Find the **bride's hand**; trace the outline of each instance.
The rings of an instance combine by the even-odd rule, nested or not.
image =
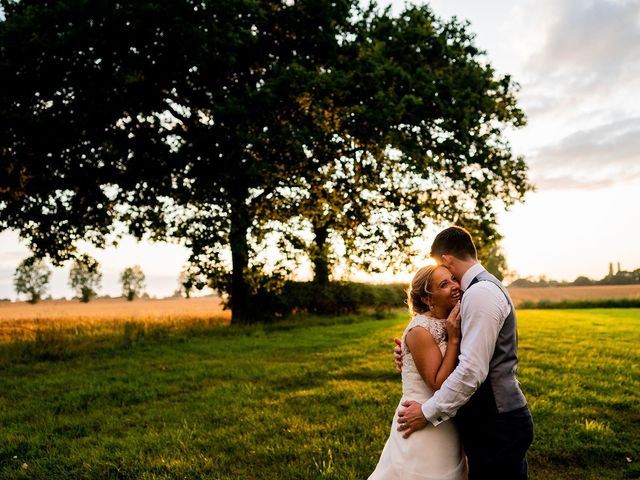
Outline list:
[[[446,324],[447,331],[448,337],[448,342],[460,342],[461,336],[461,330],[460,326],[461,320],[460,308],[461,310],[460,302],[458,302],[451,311],[447,319]]]
[[[396,368],[396,369],[400,374],[402,371],[403,364],[401,344],[401,340],[397,338],[394,338],[394,342],[395,346],[393,352],[394,360]]]

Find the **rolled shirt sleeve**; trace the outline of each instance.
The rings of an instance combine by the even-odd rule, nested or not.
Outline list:
[[[429,400],[422,405],[422,410],[426,419],[435,426],[455,416],[458,409],[466,403],[488,376],[491,359],[493,355],[498,335],[510,311],[510,306],[503,293],[497,285],[487,281],[480,281],[468,288],[464,293],[461,304],[461,325],[462,335],[459,362],[456,368]]]

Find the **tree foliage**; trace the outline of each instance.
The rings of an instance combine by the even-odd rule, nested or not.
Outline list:
[[[38,257],[48,256],[57,263],[74,256],[79,239],[103,247],[123,224],[136,237],[180,242],[190,249],[192,267],[207,278],[211,287],[228,294],[234,322],[252,322],[260,312],[251,311],[251,295],[279,287],[304,254],[313,260],[318,277],[328,281],[340,244],[349,263],[371,271],[387,269],[407,260],[412,241],[433,221],[459,223],[471,231],[483,246],[496,240],[494,202],[510,204],[521,199],[528,188],[525,163],[512,155],[503,130],[524,124],[524,115],[517,107],[513,80],[496,74],[474,44],[466,25],[438,20],[427,7],[408,7],[397,18],[374,8],[362,11],[355,0],[314,0],[294,2],[218,0],[152,0],[113,2],[2,0],[6,19],[0,23],[0,76],[6,84],[0,91],[0,227],[17,229]],[[279,255],[269,253],[275,244]]]
[[[28,302],[34,304],[38,302],[46,292],[51,275],[51,271],[43,261],[34,257],[30,257],[23,260],[16,269],[13,280],[15,289],[18,294],[24,294],[29,296]]]
[[[103,274],[100,271],[100,265],[97,260],[86,254],[84,254],[73,260],[69,276],[69,285],[76,293],[82,302],[86,303],[96,296],[101,286]]]
[[[291,223],[281,231],[293,250],[305,249],[314,266],[316,281],[327,283],[337,243],[345,249],[347,262],[376,273],[404,264],[411,259],[411,244],[433,221],[463,225],[477,237],[480,249],[490,248],[500,240],[492,204],[497,201],[508,206],[521,199],[531,187],[526,178],[527,168],[522,158],[514,158],[504,135],[504,128],[524,126],[525,116],[516,104],[515,92],[517,88],[509,76],[498,76],[473,44],[473,38],[464,25],[454,21],[444,22],[436,18],[428,7],[409,7],[396,18],[371,8],[351,27],[355,39],[335,56],[331,74],[323,76],[305,103],[314,121],[307,135],[305,151],[314,167],[291,181],[288,198],[283,198],[275,214],[279,220]],[[265,224],[274,218],[266,217]]]
[[[142,296],[145,286],[145,276],[140,266],[136,265],[135,266],[126,268],[121,274],[120,279],[122,286],[123,297],[124,295],[128,301],[132,301],[136,298]]]

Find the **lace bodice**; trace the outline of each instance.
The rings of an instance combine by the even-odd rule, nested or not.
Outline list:
[[[408,332],[417,327],[424,328],[430,332],[439,348],[443,356],[447,346],[447,339],[446,320],[432,317],[422,314],[417,314],[408,324],[402,336],[403,367],[402,372],[403,396],[410,399],[422,402],[431,397],[433,393],[422,379],[416,367],[412,356],[407,347],[405,342]]]

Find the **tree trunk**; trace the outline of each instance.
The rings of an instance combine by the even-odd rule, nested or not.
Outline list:
[[[244,198],[238,198],[232,206],[231,211],[230,244],[232,256],[231,305],[232,313],[231,324],[235,325],[252,323],[254,320],[251,314],[249,294],[249,287],[245,278],[245,272],[248,266],[249,256],[249,248],[247,238],[247,234],[250,224],[248,211],[244,202]]]
[[[329,283],[330,264],[329,257],[329,246],[327,242],[328,236],[328,228],[325,226],[314,226],[314,231],[315,237],[314,239],[315,245],[311,260],[312,260],[314,271],[314,283],[322,285],[325,285]]]

